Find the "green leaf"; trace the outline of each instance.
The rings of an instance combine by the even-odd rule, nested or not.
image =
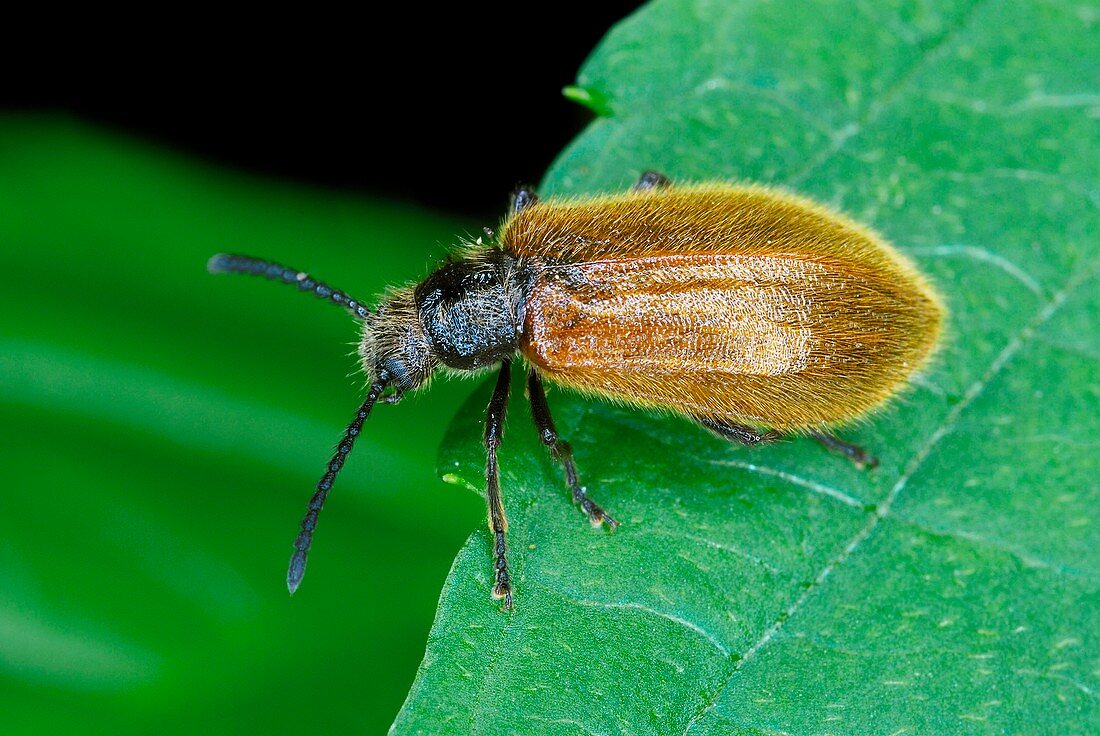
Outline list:
[[[622,190],[645,168],[686,180],[744,178],[786,186],[842,209],[877,228],[916,260],[945,293],[951,314],[944,346],[933,366],[893,405],[845,433],[881,456],[879,469],[863,473],[804,439],[752,450],[727,445],[680,419],[653,416],[555,392],[549,398],[561,434],[573,443],[583,483],[623,524],[614,535],[592,529],[569,501],[559,471],[535,437],[521,396],[515,396],[501,463],[517,609],[506,615],[490,599],[491,551],[487,531],[476,531],[453,563],[417,680],[393,728],[395,734],[1100,733],[1100,483],[1100,354],[1097,234],[1100,230],[1100,100],[1096,10],[1071,3],[769,3],[656,1],[613,30],[584,68],[571,98],[598,101],[602,116],[560,156],[543,184],[553,194]],[[442,447],[441,473],[480,494],[484,463],[480,441],[487,385],[459,413]]]
[[[207,274],[205,260],[219,249],[244,251],[286,261],[368,300],[396,278],[419,279],[461,226],[404,206],[251,179],[53,118],[0,119],[0,240],[5,278],[0,295],[0,663],[0,710],[3,733],[203,733],[384,731],[414,676],[446,566],[481,511],[477,498],[441,492],[431,470],[444,427],[438,416],[456,408],[468,387],[440,384],[430,396],[375,411],[320,520],[309,573],[295,598],[288,597],[284,574],[299,520],[325,462],[359,403],[363,388],[352,352],[357,328],[346,314],[267,281]]]

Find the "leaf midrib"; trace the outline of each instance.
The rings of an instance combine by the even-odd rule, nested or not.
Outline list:
[[[686,736],[697,722],[713,709],[731,680],[757,652],[766,647],[783,626],[823,585],[833,570],[846,562],[870,536],[889,513],[895,500],[938,443],[957,422],[959,418],[1026,342],[1033,338],[1038,327],[1050,319],[1074,288],[1086,278],[1092,268],[1085,268],[1068,278],[1062,288],[1041,307],[1033,318],[1007,342],[982,375],[969,387],[961,401],[952,408],[907,465],[883,501],[873,512],[868,523],[822,569],[813,581],[744,654],[732,667],[712,696],[688,722],[683,732]],[[950,28],[883,92],[880,105],[869,104],[855,122],[841,128],[852,132],[833,140],[833,144],[786,180],[786,184],[793,185],[804,180],[839,153],[855,138],[891,107],[892,99],[948,44],[970,25],[977,12],[989,0],[979,0]]]
[[[1100,261],[1099,259],[1069,277],[1065,283],[1005,345],[994,358],[985,372],[969,386],[962,399],[948,412],[911,459],[886,496],[871,515],[867,524],[825,565],[812,582],[793,603],[765,631],[758,641],[748,648],[731,669],[708,703],[688,721],[683,734],[687,736],[693,726],[716,705],[729,683],[739,670],[773,639],[782,628],[825,583],[833,571],[845,563],[874,532],[882,521],[890,514],[893,504],[913,476],[943,438],[956,426],[961,415],[971,406],[993,379],[999,375],[1024,346],[1034,339],[1039,328],[1053,317],[1075,289],[1089,277]],[[962,541],[973,542],[964,536],[950,535]],[[1053,570],[1061,572],[1062,566],[1054,566]]]

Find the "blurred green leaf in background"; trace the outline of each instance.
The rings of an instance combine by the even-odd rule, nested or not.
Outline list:
[[[470,386],[439,381],[432,393],[375,411],[320,524],[309,576],[293,600],[286,594],[285,568],[299,521],[320,471],[363,395],[355,358],[356,324],[343,312],[262,280],[207,275],[205,260],[220,249],[283,259],[370,301],[390,282],[421,278],[458,233],[474,229],[401,205],[265,183],[225,173],[93,130],[42,117],[0,120],[0,243],[6,276],[0,330],[0,451],[4,489],[0,508],[0,733],[212,733],[382,731],[390,724],[412,679],[442,581],[460,541],[485,517],[478,498],[442,487],[431,471],[447,419]]]
[[[552,393],[558,429],[574,446],[583,483],[623,524],[613,536],[593,531],[569,504],[560,478],[515,400],[501,461],[517,595],[515,614],[505,616],[488,603],[491,555],[487,531],[473,533],[447,581],[421,670],[393,731],[402,734],[798,734],[1100,733],[1100,462],[1100,291],[1097,287],[1100,222],[1100,65],[1097,9],[1069,2],[830,3],[657,0],[612,31],[583,69],[571,95],[601,116],[559,159],[543,182],[546,194],[625,190],[642,169],[654,168],[682,180],[746,178],[795,188],[872,224],[919,262],[945,292],[952,314],[945,346],[934,365],[900,401],[847,434],[883,459],[875,473],[862,472],[802,439],[750,451],[726,445],[690,424]],[[488,392],[485,386],[459,413],[441,452],[440,473],[457,483],[480,489],[484,460],[478,441]]]

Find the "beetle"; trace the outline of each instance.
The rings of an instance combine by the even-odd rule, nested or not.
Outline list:
[[[559,437],[547,403],[543,379],[591,396],[684,415],[725,440],[749,446],[803,433],[864,467],[878,462],[861,448],[835,437],[833,428],[866,414],[898,392],[935,349],[946,310],[931,284],[881,236],[820,204],[772,187],[714,182],[672,186],[666,176],[649,170],[628,193],[540,201],[529,186],[516,189],[509,212],[490,244],[472,243],[421,281],[393,291],[374,309],[303,272],[250,256],[217,254],[207,263],[210,272],[252,274],[287,283],[346,309],[363,324],[358,352],[368,379],[367,394],[319,480],[296,538],[286,580],[292,594],[302,579],[319,512],[375,403],[395,403],[438,371],[468,372],[499,367],[485,422],[486,495],[494,558],[493,596],[512,608],[513,588],[507,563],[507,520],[501,496],[498,460],[514,358],[527,361],[526,387],[540,440],[562,467],[570,494],[594,526],[619,524],[580,484],[570,445]]]

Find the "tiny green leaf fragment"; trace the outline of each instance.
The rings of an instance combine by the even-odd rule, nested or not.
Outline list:
[[[563,96],[589,109],[599,117],[610,117],[612,113],[609,106],[609,102],[605,96],[598,92],[590,89],[578,86],[567,86],[562,89]]]

